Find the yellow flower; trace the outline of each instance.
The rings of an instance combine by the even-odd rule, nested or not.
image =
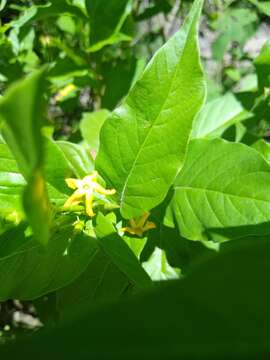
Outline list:
[[[63,207],[67,208],[77,205],[84,200],[85,202],[86,212],[91,218],[95,215],[93,211],[93,201],[95,192],[104,195],[112,195],[116,193],[115,189],[107,190],[97,183],[98,172],[96,170],[91,174],[86,176],[82,179],[69,178],[65,180],[67,184],[70,188],[74,189],[75,191],[67,200]]]
[[[129,234],[140,236],[138,237],[142,237],[144,232],[148,231],[148,230],[156,228],[156,226],[154,222],[147,221],[147,220],[151,213],[147,212],[146,213],[136,220],[134,219],[130,219],[129,222],[130,226],[122,228],[121,227],[121,231],[131,233]]]
[[[78,88],[73,84],[69,84],[67,85],[61,89],[59,91],[55,97],[55,101],[58,102],[62,101],[63,99],[71,93],[75,91]]]

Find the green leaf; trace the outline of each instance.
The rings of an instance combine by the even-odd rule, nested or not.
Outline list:
[[[270,220],[270,166],[257,151],[245,145],[238,143],[229,143],[219,139],[215,140],[195,140],[191,142],[184,167],[177,178],[174,186],[175,192],[168,210],[166,223],[172,226],[174,218],[178,226],[182,236],[195,240],[201,240],[206,229],[259,224]]]
[[[85,148],[79,145],[64,141],[57,141],[56,143],[62,151],[67,162],[68,162],[69,166],[72,171],[76,176],[76,177],[81,178],[87,175],[93,171],[94,167],[94,162],[89,149],[85,149]]]
[[[112,260],[117,266],[136,286],[140,288],[144,288],[151,287],[151,281],[149,277],[145,271],[144,271],[135,255],[132,252],[129,247],[126,243],[116,232],[116,230],[110,220],[100,213],[97,216],[97,225],[95,229],[100,245],[103,250]]]
[[[156,225],[156,229],[151,230],[148,235],[148,240],[146,245],[144,248],[140,258],[144,265],[150,267],[151,273],[164,278],[169,277],[179,277],[179,269],[181,269],[181,274],[186,272],[194,263],[198,262],[201,258],[205,258],[213,255],[216,249],[211,248],[204,242],[197,242],[191,241],[181,236],[180,235],[178,229],[165,226],[163,223],[167,207],[171,198],[171,194],[169,193],[167,198],[159,207],[155,208],[151,216],[151,218]],[[149,262],[150,257],[150,263],[148,266],[147,262]],[[158,251],[158,248],[163,251]]]
[[[104,47],[106,46],[115,44],[121,42],[129,42],[133,39],[131,37],[127,35],[120,32],[118,32],[114,34],[107,39],[103,41],[101,41],[94,45],[89,47],[87,50],[89,52],[96,52],[100,50]]]
[[[212,138],[221,136],[226,129],[232,125],[247,119],[251,114],[245,110],[241,104],[235,97],[232,93],[228,93],[223,96],[211,101],[205,105],[195,120],[192,133],[192,138]]]
[[[92,258],[87,268],[77,279],[67,286],[57,292],[57,300],[61,320],[64,321],[67,319],[74,318],[80,314],[82,308],[88,308],[97,303],[106,302],[117,300],[125,294],[130,285],[130,281],[124,273],[120,271],[118,267],[114,264],[112,260],[105,252],[100,249],[98,249]]]
[[[162,250],[156,247],[154,251],[151,255],[147,262],[142,263],[144,269],[149,275],[153,281],[170,280],[179,278],[180,274],[180,269],[173,268],[168,262],[167,260],[166,253]]]
[[[1,0],[0,3],[0,11],[2,11],[6,5],[7,4],[7,0]]]
[[[55,17],[62,14],[68,13],[74,16],[79,17],[85,17],[84,13],[80,8],[76,6],[70,5],[64,0],[61,1],[57,0],[52,0],[44,5],[33,5],[28,8],[22,13],[18,19],[11,21],[10,25],[15,28],[20,28],[32,22],[41,20],[46,19],[50,17]]]
[[[231,7],[220,13],[217,21],[215,25],[216,30],[219,32],[219,36],[215,40],[212,45],[213,58],[216,60],[221,61],[232,42],[236,42],[239,46],[243,46],[249,37],[250,37],[254,34],[256,30],[256,26],[258,18],[256,13],[250,9],[246,8],[235,8]]]
[[[108,2],[107,0],[86,0],[86,6],[90,19],[90,42],[91,46],[89,49],[91,52],[100,50],[103,47],[126,39],[125,35],[120,33],[120,31],[127,17],[131,11],[131,0],[116,0]],[[124,35],[124,39],[122,36],[120,35]]]
[[[264,140],[262,139],[260,139],[251,146],[258,151],[264,158],[269,164],[270,162],[270,144]]]
[[[268,287],[270,267],[269,257],[270,249],[269,239],[253,238],[226,249],[219,255],[200,265],[182,280],[172,281],[154,291],[105,306],[93,309],[81,315],[76,321],[56,329],[49,333],[42,330],[31,336],[11,342],[0,348],[0,358],[19,360],[29,359],[29,348],[32,356],[41,360],[50,358],[83,359],[147,359],[151,360],[172,359],[206,360],[243,359],[267,359],[270,355],[269,337],[268,333],[270,317],[270,292]]]
[[[13,229],[5,233],[0,236],[0,277],[1,281],[0,298],[1,301],[12,298],[23,299],[33,299],[63,287],[69,284],[81,274],[87,267],[97,250],[96,240],[82,233],[77,233],[73,231],[73,225],[68,225],[57,229],[46,247],[42,246],[31,237],[26,237],[22,227]]]
[[[259,90],[263,92],[265,87],[269,87],[270,85],[270,41],[267,41],[265,45],[263,47],[260,53],[254,61],[255,68],[257,73]]]
[[[265,1],[251,0],[247,0],[251,3],[256,6],[259,11],[268,16],[270,16],[270,1]]]
[[[71,34],[74,35],[76,31],[76,25],[74,20],[70,15],[66,15],[64,14],[59,17],[57,21],[57,26],[63,31]]]
[[[22,206],[22,196],[26,183],[23,177],[20,173],[16,162],[8,147],[0,137],[0,215],[4,216],[16,211],[20,213],[23,211]]]
[[[15,157],[19,168],[27,182],[27,186],[24,193],[24,209],[30,223],[39,241],[44,244],[48,242],[50,217],[49,205],[42,168],[44,159],[43,152],[43,139],[41,133],[41,127],[43,123],[43,115],[44,107],[43,94],[45,83],[44,69],[35,72],[30,76],[14,85],[9,90],[0,101],[0,118],[3,122],[2,132],[7,143]]]
[[[140,80],[135,84],[124,102],[105,123],[102,129],[100,151],[97,157],[96,166],[108,184],[112,185],[118,191],[122,215],[126,218],[137,217],[159,204],[164,198],[176,175],[182,166],[191,129],[193,120],[204,100],[205,90],[204,79],[200,62],[197,36],[199,19],[203,0],[196,0],[190,14],[182,27],[156,54],[145,70]]]
[[[44,103],[43,99],[44,81],[44,69],[35,73],[14,85],[7,91],[5,95],[0,101],[0,116],[4,124],[2,131],[8,145],[14,154],[21,172],[25,178],[29,178],[32,174],[33,170],[40,164],[40,159],[42,156],[42,136],[40,130],[43,123],[43,119]]]
[[[57,59],[56,63],[50,70],[48,74],[48,78],[53,85],[55,90],[57,90],[66,85],[73,83],[77,79],[81,79],[86,78],[90,80],[93,76],[92,72],[88,65],[82,63],[80,64],[78,63],[77,58],[75,60],[73,55],[72,58],[67,54],[68,57],[61,59]]]
[[[93,149],[96,153],[97,152],[99,148],[99,137],[101,128],[107,118],[109,117],[110,113],[107,109],[102,109],[91,113],[84,113],[80,123],[80,128],[82,135],[83,139],[86,141],[89,146],[92,151]]]
[[[49,139],[45,138],[44,145],[44,175],[48,192],[48,196],[52,203],[61,206],[63,205],[71,191],[67,186],[65,182],[65,179],[74,175],[73,167],[69,165],[57,143]],[[2,178],[2,182],[0,186],[0,196],[2,200],[0,204],[0,213],[7,214],[14,211],[22,212],[22,197],[26,182],[20,173],[15,159],[5,142],[0,137],[0,157],[1,161],[0,168],[0,178]]]
[[[122,238],[126,243],[129,247],[135,256],[139,259],[140,259],[141,254],[147,242],[147,238],[146,237],[142,238],[126,235],[125,234]]]
[[[102,75],[104,79],[104,83],[105,87],[101,102],[102,107],[110,110],[114,110],[116,106],[118,106],[120,102],[126,95],[135,82],[140,76],[144,68],[145,68],[146,62],[144,58],[138,60],[134,57],[127,59],[116,59],[118,60],[113,62],[109,61],[105,62],[102,66]]]
[[[65,179],[74,176],[73,168],[61,149],[56,141],[54,141],[48,138],[45,138],[44,145],[45,158],[44,161],[44,174],[46,181],[50,186],[48,188],[49,196],[50,198],[50,193],[52,186],[58,192],[60,196],[61,193],[64,200],[66,196],[70,194],[70,190],[66,184]]]

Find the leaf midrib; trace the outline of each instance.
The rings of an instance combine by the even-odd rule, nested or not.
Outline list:
[[[164,100],[163,104],[161,106],[160,110],[155,118],[152,123],[141,145],[130,169],[130,171],[123,186],[123,188],[121,192],[120,201],[120,207],[122,208],[124,201],[124,197],[129,180],[129,179],[135,168],[137,162],[143,149],[146,142],[152,131],[155,124],[159,118],[164,109],[166,104],[174,82],[180,66],[182,63],[183,56],[185,52],[188,42],[188,38],[190,37],[191,31],[189,31],[186,36],[185,40],[185,44],[183,48],[181,53],[180,60],[177,65],[173,73],[168,90],[167,95]],[[195,16],[194,16],[191,22],[190,30],[192,28],[194,24],[194,20]]]

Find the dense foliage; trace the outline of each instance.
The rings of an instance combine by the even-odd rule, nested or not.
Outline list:
[[[32,306],[39,319],[33,327],[45,326],[29,339],[20,338],[14,319],[3,323],[3,338],[8,331],[17,337],[0,348],[0,355],[14,359],[36,355],[40,358],[114,358],[119,359],[146,358],[229,358],[240,356],[264,356],[270,353],[267,335],[270,293],[267,288],[270,242],[270,147],[269,141],[270,79],[270,1],[257,1],[99,0],[1,1],[0,6],[0,229],[0,301],[4,304],[11,300]]]

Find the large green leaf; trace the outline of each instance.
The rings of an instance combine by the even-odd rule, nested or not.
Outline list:
[[[41,127],[43,123],[43,115],[44,107],[43,94],[45,83],[44,69],[35,72],[30,76],[13,85],[0,101],[0,118],[3,122],[2,132],[7,143],[15,157],[19,168],[28,183],[25,189],[24,196],[24,209],[30,223],[36,235],[40,242],[45,243],[49,240],[49,223],[50,221],[49,206],[42,166],[43,166],[43,139],[41,133]]]
[[[126,218],[136,217],[159,204],[164,198],[177,173],[182,165],[193,121],[203,102],[205,91],[204,80],[200,62],[197,36],[199,19],[203,0],[196,0],[188,17],[182,27],[156,54],[148,65],[141,78],[133,87],[123,104],[106,121],[101,131],[101,140],[100,151],[97,158],[97,168],[105,179],[118,191],[122,215]]]
[[[87,175],[94,170],[94,162],[90,153],[90,150],[83,147],[82,146],[65,141],[56,141],[57,144],[62,151],[65,158],[73,172],[78,178],[83,177]]]
[[[168,209],[168,213],[172,212],[173,216],[167,216],[176,221],[183,236],[195,240],[201,239],[205,230],[209,228],[218,228],[259,224],[270,220],[270,166],[257,151],[245,145],[238,143],[229,143],[218,139],[216,140],[195,140],[191,141],[185,164],[175,183],[175,192]]]
[[[230,126],[246,119],[250,116],[233,94],[229,92],[221,97],[213,100],[206,104],[196,119],[195,118],[192,134],[192,138],[211,138],[220,136],[226,129]]]
[[[71,323],[56,329],[50,333],[43,330],[32,336],[8,344],[0,349],[1,358],[19,360],[29,359],[29,354],[34,358],[44,359],[64,357],[66,359],[115,359],[119,360],[130,359],[184,359],[195,360],[248,359],[266,359],[270,356],[269,333],[270,310],[269,305],[270,300],[269,281],[270,264],[269,260],[270,244],[269,239],[246,239],[235,247],[226,249],[221,254],[202,264],[182,280],[174,281],[150,293],[134,297],[109,306],[94,309]]]
[[[0,301],[12,298],[23,299],[32,299],[63,287],[71,282],[75,279],[86,269],[88,264],[97,251],[97,247],[96,240],[82,233],[75,233],[72,225],[64,226],[62,225],[60,229],[56,229],[51,239],[46,247],[42,246],[31,237],[25,236],[23,227],[13,229],[5,233],[0,236],[0,280],[1,278]]]

